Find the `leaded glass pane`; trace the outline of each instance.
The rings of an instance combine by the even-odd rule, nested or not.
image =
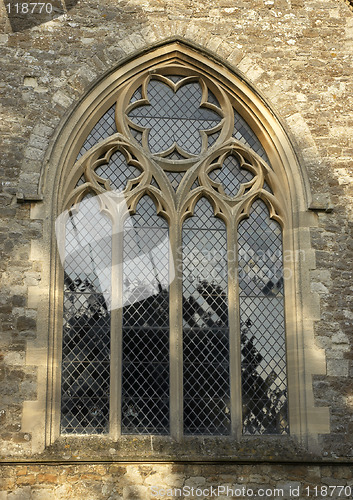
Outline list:
[[[183,178],[185,173],[183,172],[166,172],[166,174],[171,184],[171,185],[175,191],[177,190]]]
[[[77,160],[87,151],[101,141],[116,133],[115,114],[115,105],[113,105],[99,120],[92,129],[85,141],[80,151]]]
[[[65,261],[61,417],[62,434],[107,434],[109,427],[110,357],[110,304],[122,303],[122,321],[113,333],[118,339],[122,333],[122,372],[118,375],[122,381],[121,434],[166,435],[170,433],[169,268],[169,230],[167,221],[156,213],[156,205],[146,194],[139,201],[136,214],[126,217],[123,234],[117,233],[112,257],[112,226],[93,196],[86,196],[76,213],[70,213],[66,226],[66,257]],[[210,200],[203,198],[196,204],[194,215],[184,222],[182,233],[183,254],[182,297],[173,296],[170,301],[182,301],[182,333],[175,325],[170,333],[183,340],[183,420],[185,435],[230,435],[230,362],[234,363],[235,373],[238,361],[229,359],[227,232],[225,222],[215,216]],[[282,237],[280,225],[270,218],[265,203],[258,199],[253,204],[249,218],[240,222],[237,233],[239,257],[239,295],[240,327],[233,332],[241,337],[241,380],[244,434],[289,434],[287,399],[282,249]],[[143,85],[131,91],[130,103],[139,104],[129,114],[130,133],[140,145],[141,161],[151,185],[158,188],[158,193],[146,185],[146,192],[161,196],[159,202],[162,206],[167,181],[176,192],[186,172],[169,171],[174,163],[188,158],[187,165],[192,164],[192,158],[202,152],[202,130],[208,131],[207,146],[215,148],[221,131],[209,133],[223,120],[220,113],[201,106],[202,86],[196,81],[182,85],[176,92],[154,73],[147,87],[148,105],[141,105]],[[123,191],[129,181],[141,175],[139,168],[127,164],[126,157],[132,152],[129,143],[123,144],[129,152],[115,151],[107,164],[88,163],[75,187],[86,185],[89,169],[103,179],[108,179],[112,190]],[[227,196],[236,196],[241,185],[252,180],[254,174],[240,166],[230,147],[222,165],[207,174],[216,184],[212,196],[219,197],[220,183]],[[79,157],[102,140],[116,133],[115,104],[98,120],[83,144]],[[234,129],[232,135],[269,163],[266,153],[258,137],[238,112],[234,110]],[[150,153],[162,155],[158,162],[162,167],[156,182],[149,160]],[[123,267],[114,266],[114,276],[119,276],[113,287],[117,294],[111,295],[112,258],[118,259],[123,251]],[[199,164],[191,190],[202,185],[204,164]],[[142,191],[132,190],[126,193],[126,206],[132,207]],[[220,93],[208,91],[208,102],[220,108]],[[180,82],[184,76],[173,75],[166,77],[175,83]],[[119,210],[115,211],[110,197],[111,216],[117,218]],[[171,202],[163,207],[174,216]],[[266,181],[262,189],[273,194]],[[147,133],[136,130],[135,125],[147,129]],[[149,151],[143,151],[147,137]],[[213,156],[215,163],[223,150]]]
[[[225,224],[214,216],[211,204],[203,197],[196,206],[194,215],[183,224],[183,350],[184,430],[185,434],[213,435],[225,435],[230,433],[229,344],[227,288],[226,233]]]
[[[243,421],[243,434],[288,434],[286,365],[282,250],[282,240],[280,224],[269,218],[267,206],[259,199],[253,203],[250,217],[239,224],[238,233],[239,265],[239,298],[241,329]]]
[[[110,322],[109,305],[106,300],[110,293],[111,251],[111,225],[109,220],[99,212],[97,200],[93,197],[82,200],[78,214],[69,216],[66,226],[63,339],[62,362],[61,431],[65,434],[99,434],[108,432],[110,371]],[[107,289],[101,288],[103,283]]]
[[[266,153],[261,143],[258,138],[254,132],[248,124],[241,116],[241,115],[234,110],[234,126],[233,137],[249,147],[256,153],[267,163],[270,165],[270,163]]]
[[[99,166],[95,169],[95,173],[99,176],[104,179],[109,179],[111,188],[119,192],[124,190],[126,187],[127,181],[139,177],[141,171],[136,167],[127,164],[125,157],[119,150],[112,155],[108,164],[103,165]]]
[[[213,93],[209,90],[208,91],[208,97],[207,101],[217,106],[218,107],[220,107],[220,105],[217,99]]]
[[[221,119],[217,113],[204,107],[200,108],[202,93],[199,83],[189,83],[181,87],[176,93],[166,84],[157,80],[150,80],[147,91],[150,104],[137,107],[129,113],[130,119],[135,123],[145,128],[150,129],[148,139],[149,147],[152,153],[157,154],[166,150],[176,143],[188,153],[198,155],[201,151],[201,139],[200,130],[207,130],[217,125]]]
[[[122,434],[167,434],[169,430],[169,307],[168,270],[169,263],[168,244],[168,223],[161,217],[156,215],[156,207],[151,199],[145,195],[140,202],[135,215],[126,221],[124,231],[124,256],[123,295],[125,303],[123,310],[122,397]]]
[[[224,161],[220,168],[215,169],[208,175],[212,180],[221,183],[225,193],[230,196],[235,196],[239,190],[241,184],[251,181],[253,178],[253,174],[249,171],[245,169],[241,169],[238,161],[234,156],[230,155]]]

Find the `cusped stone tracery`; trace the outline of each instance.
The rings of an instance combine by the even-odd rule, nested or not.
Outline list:
[[[144,129],[143,136],[152,154],[163,156],[177,150],[183,157],[198,155],[204,146],[201,131],[207,134],[214,133],[220,129],[223,112],[217,106],[207,101],[201,87],[206,85],[191,77],[185,78],[175,84],[169,78],[153,76],[145,85],[146,98],[134,102],[129,107],[127,111],[130,126],[135,129],[137,124]]]
[[[199,376],[194,368],[195,352],[203,342],[214,352],[208,338],[221,339],[226,354],[223,361],[234,367],[234,357],[228,360],[229,348],[226,339],[234,339],[236,332],[242,336],[238,346],[239,364],[241,344],[250,342],[236,324],[235,312],[237,305],[236,261],[226,253],[229,248],[236,254],[236,237],[239,225],[252,216],[256,233],[262,215],[252,209],[260,202],[260,209],[271,218],[282,223],[281,203],[284,197],[261,143],[241,114],[245,106],[226,85],[200,67],[175,62],[158,65],[129,76],[104,105],[108,110],[98,121],[85,142],[67,183],[69,195],[66,206],[81,202],[89,193],[98,195],[99,210],[111,220],[113,234],[121,234],[129,222],[141,220],[138,238],[126,246],[126,235],[113,239],[112,260],[120,263],[124,251],[125,270],[114,268],[114,281],[111,296],[121,310],[125,287],[135,299],[152,275],[157,285],[154,300],[148,304],[141,299],[127,314],[128,322],[118,324],[115,314],[111,327],[130,343],[132,336],[138,340],[147,327],[157,328],[162,315],[158,312],[155,322],[156,304],[163,294],[162,312],[167,322],[170,315],[165,313],[165,304],[172,304],[170,330],[165,324],[165,338],[178,338],[179,359],[184,358],[183,400],[184,404],[184,434],[227,435],[236,432],[231,427],[230,411],[235,415],[229,404],[230,392],[228,367],[224,372],[218,384],[219,352],[204,371],[205,384],[211,382],[212,387],[205,396],[204,389],[198,392]],[[123,358],[121,419],[123,433],[152,433],[163,434],[169,432],[169,418],[157,417],[149,398],[139,393],[141,385],[149,391],[154,382],[136,383],[136,378],[127,376],[129,362],[125,340],[122,345]],[[256,366],[248,376],[244,374],[243,397],[246,408],[244,433],[287,433],[283,424],[263,423],[268,418],[266,392],[278,377],[267,370],[267,360],[262,375],[255,377]],[[160,279],[154,262],[151,268],[152,274],[145,273],[146,267],[133,264],[127,273],[126,263],[138,248],[144,251],[159,245],[161,223],[169,245],[165,249],[165,256],[173,256],[181,267],[163,260],[164,281]],[[265,404],[252,408],[247,398],[256,383],[264,382],[261,394]],[[256,244],[256,237],[246,240],[243,247],[252,251]],[[175,351],[166,356],[166,366],[173,366]],[[115,127],[112,127],[112,102],[115,98]],[[259,292],[269,289],[273,295],[274,290],[265,282]],[[204,266],[204,251],[213,255]],[[228,312],[227,290],[231,291],[229,299],[230,322],[226,316]],[[164,402],[168,401],[168,389],[160,396]],[[169,288],[172,272],[178,277]],[[135,315],[139,318],[139,332],[136,326]],[[243,268],[252,267],[251,258]],[[252,301],[249,293],[243,303]],[[258,311],[252,308],[251,315],[255,317]],[[122,272],[128,276],[126,287]],[[265,246],[267,234],[263,231],[263,240]],[[145,358],[149,364],[151,360],[148,352]],[[283,401],[286,387],[281,387]],[[188,362],[192,370],[188,375]],[[213,391],[219,395],[214,400]]]
[[[225,195],[234,197],[239,191],[240,186],[243,184],[250,185],[251,182],[254,176],[249,170],[241,169],[239,163],[234,155],[229,155],[224,158],[223,161],[221,159],[215,163],[212,164],[208,173],[209,178],[212,183],[215,190]]]
[[[88,192],[100,194],[106,191],[122,192],[132,207],[143,192],[149,192],[161,200],[166,208],[161,210],[171,216],[173,211],[189,213],[192,205],[202,196],[208,197],[212,202],[216,213],[234,215],[248,212],[249,200],[258,197],[266,199],[273,207],[284,200],[278,198],[279,190],[273,188],[276,181],[266,160],[267,156],[259,140],[237,110],[237,104],[230,93],[215,80],[203,72],[179,63],[151,69],[137,77],[131,79],[117,95],[115,107],[115,124],[117,132],[106,138],[107,133],[112,132],[112,107],[106,113],[106,132],[103,115],[89,136],[89,143],[92,147],[85,152],[88,146],[88,138],[82,148],[82,155],[74,166],[71,178],[75,180],[75,187],[71,193],[70,203],[76,202]],[[99,141],[92,146],[95,135]]]

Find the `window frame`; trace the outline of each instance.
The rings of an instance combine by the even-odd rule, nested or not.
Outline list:
[[[105,76],[82,101],[72,114],[55,146],[52,162],[60,165],[59,174],[52,180],[53,192],[58,193],[55,214],[60,214],[67,200],[68,189],[72,189],[72,180],[68,173],[90,129],[115,101],[117,89],[122,89],[131,77],[149,69],[157,68],[174,61],[207,73],[219,81],[233,96],[241,115],[260,139],[271,162],[276,180],[282,187],[288,198],[289,211],[286,215],[286,223],[283,227],[283,251],[290,251],[294,255],[298,254],[298,260],[287,263],[294,279],[286,283],[286,299],[285,303],[289,405],[291,436],[306,447],[320,432],[328,432],[328,413],[326,408],[314,408],[311,373],[324,373],[324,362],[321,354],[314,350],[312,336],[312,323],[315,318],[303,313],[303,300],[309,296],[303,285],[305,272],[313,263],[308,236],[309,216],[305,217],[310,196],[307,179],[300,167],[284,129],[264,100],[245,80],[243,75],[239,76],[207,54],[186,44],[171,41],[168,46],[157,47],[146,54],[127,60],[109,75]],[[60,387],[60,354],[62,322],[61,318],[63,285],[60,272],[59,258],[53,237],[52,250],[56,257],[53,263],[53,268],[56,278],[53,282],[52,294],[54,305],[51,342],[49,352],[49,393],[47,409],[47,443],[53,443],[59,439]],[[171,394],[181,392],[180,382],[182,375],[179,370],[177,376],[171,379]],[[170,320],[180,322],[182,315],[178,306]],[[119,394],[119,381],[112,378],[112,392]],[[179,430],[172,433],[172,439],[179,442],[183,439]],[[171,418],[178,419],[181,410],[176,404]],[[118,431],[113,431],[109,437],[114,441],[119,439]],[[237,428],[233,433],[238,441],[244,439]],[[171,240],[178,243],[180,236],[171,233]],[[233,347],[230,354],[239,357],[240,353]],[[233,408],[233,415],[240,414],[239,409]],[[238,383],[239,402],[241,400],[241,389]],[[304,259],[299,253],[305,252]],[[118,356],[117,370],[120,362]],[[265,435],[259,438],[266,440]],[[178,427],[174,421],[174,429]]]

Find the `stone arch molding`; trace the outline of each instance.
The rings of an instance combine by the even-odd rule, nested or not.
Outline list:
[[[134,152],[138,162],[141,155],[137,146],[126,145],[126,137],[118,133],[94,147],[76,163],[77,157],[86,138],[93,126],[127,89],[131,80],[168,71],[168,67],[178,66],[183,74],[187,75],[193,72],[217,82],[220,92],[218,97],[222,100],[222,91],[232,96],[235,108],[257,135],[268,158],[268,165],[247,147],[233,139],[227,146],[229,150],[233,150],[259,171],[262,182],[267,178],[272,186],[277,186],[276,199],[271,207],[271,195],[264,193],[270,212],[282,222],[284,248],[294,256],[288,264],[293,277],[286,288],[287,359],[288,367],[289,407],[291,435],[306,447],[316,446],[318,434],[329,432],[328,408],[315,408],[312,386],[312,374],[325,374],[325,358],[323,352],[315,347],[312,323],[319,318],[318,298],[310,293],[309,270],[315,268],[315,260],[310,245],[309,227],[316,224],[314,214],[307,212],[310,193],[305,173],[301,169],[286,133],[276,117],[259,93],[253,90],[240,74],[236,74],[209,54],[181,41],[173,40],[127,60],[100,80],[87,94],[70,114],[60,132],[52,148],[47,169],[42,175],[44,203],[33,208],[32,217],[45,219],[46,233],[53,235],[40,246],[32,249],[32,257],[45,263],[43,272],[49,278],[43,280],[41,292],[36,289],[37,303],[40,329],[37,340],[29,347],[27,362],[38,366],[42,376],[46,381],[38,395],[38,401],[25,403],[23,428],[33,431],[33,448],[38,452],[58,438],[58,405],[57,394],[59,385],[61,310],[62,284],[60,280],[60,262],[53,229],[55,219],[66,208],[79,200],[84,191],[82,187],[74,188],[89,162],[95,160],[95,149],[104,148],[111,154],[111,147]],[[90,182],[92,190],[98,194],[104,183],[88,174],[86,184]],[[189,163],[187,157],[181,168],[186,171]],[[244,200],[244,215],[251,205]],[[116,119],[121,119],[119,115],[121,111],[117,106]],[[46,430],[44,435],[42,421],[46,421]],[[201,153],[206,161],[207,153]],[[163,200],[159,200],[163,211]],[[37,424],[33,423],[36,415]],[[225,124],[228,117],[224,116]]]
[[[295,143],[296,135],[305,128],[305,142],[303,147],[311,150],[315,143],[308,126],[299,112],[285,122],[274,117],[279,115],[271,109],[265,96],[261,94],[261,84],[259,80],[266,70],[248,55],[241,55],[239,51],[218,37],[213,37],[207,41],[207,33],[196,33],[187,30],[186,38],[178,36],[159,41],[150,47],[147,53],[141,56],[145,46],[150,45],[151,39],[147,36],[138,38],[141,46],[135,40],[128,40],[124,48],[126,56],[114,69],[110,69],[97,81],[91,79],[90,86],[94,85],[96,98],[101,93],[111,92],[121,84],[120,72],[122,68],[129,66],[132,71],[137,60],[153,61],[154,56],[158,58],[157,52],[172,54],[175,48],[179,54],[188,52],[198,62],[202,53],[206,67],[213,61],[216,71],[222,70],[232,80],[236,74],[238,83],[243,82],[240,86],[246,100],[252,100],[255,94],[261,103],[267,102],[266,106],[268,113],[269,123],[276,124],[281,131],[274,129],[273,137],[284,135],[289,137],[293,137],[293,141],[286,141],[290,148],[290,142]],[[75,133],[77,129],[77,112],[81,114],[82,106],[86,107],[85,118],[91,113],[89,122],[93,121],[97,110],[92,102],[88,110],[87,105],[88,94],[93,100],[93,93],[89,90],[87,95],[83,96],[72,112],[71,106],[67,109],[53,136],[53,129],[45,123],[36,123],[27,145],[17,195],[18,201],[41,201],[47,188],[51,189],[53,164],[57,162],[63,143],[68,144],[73,137],[62,133],[70,130]],[[312,205],[312,197],[308,177],[305,167],[295,159],[294,161],[300,174],[306,208]],[[205,39],[205,46],[202,47],[193,40]],[[83,137],[87,131],[85,127],[81,131]],[[76,76],[79,81],[83,76],[79,73]],[[82,81],[82,86],[87,85],[87,79]],[[305,161],[305,152],[301,151],[302,156]],[[38,140],[42,145],[38,150]],[[72,100],[67,96],[66,103]],[[109,84],[109,89],[102,90]],[[67,161],[61,157],[59,161]],[[151,37],[155,41],[156,36]],[[93,71],[91,75],[96,76]],[[232,86],[236,83],[234,79]]]

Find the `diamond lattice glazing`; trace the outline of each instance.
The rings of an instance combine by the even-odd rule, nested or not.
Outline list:
[[[136,167],[127,164],[125,157],[119,150],[112,155],[108,164],[100,166],[95,169],[95,173],[100,177],[104,179],[108,179],[110,182],[111,188],[119,192],[123,191],[126,187],[127,181],[133,179],[137,178],[142,172]]]
[[[213,215],[212,207],[206,199],[202,198],[196,206],[194,216],[186,221],[183,228],[183,344],[184,434],[219,435],[229,434],[230,425],[229,354],[228,307],[227,296],[227,265],[225,253],[226,247],[226,229],[224,223]]]
[[[152,153],[157,154],[170,148],[175,142],[188,153],[198,155],[201,150],[201,139],[200,130],[207,130],[217,125],[221,118],[217,113],[206,108],[200,108],[202,94],[200,85],[196,83],[188,83],[181,87],[176,93],[167,85],[157,80],[151,80],[148,86],[148,97],[150,105],[137,107],[128,114],[131,120],[142,127],[150,129],[148,139],[149,147]]]
[[[239,296],[241,331],[242,365],[243,430],[244,434],[288,434],[288,428],[284,312],[282,246],[281,228],[278,223],[269,218],[267,206],[260,199],[253,203],[250,217],[239,224],[238,233],[239,263],[239,279],[240,291]]]
[[[234,109],[234,128],[233,137],[248,146],[264,160],[269,166],[270,163],[266,153],[261,143],[258,138],[254,132],[244,119]]]
[[[169,430],[169,336],[168,245],[161,246],[161,241],[168,241],[168,224],[163,218],[156,215],[156,209],[151,199],[145,195],[140,201],[136,213],[125,226],[124,237],[124,288],[123,292],[125,303],[123,311],[123,341],[122,400],[122,434],[167,434]],[[159,251],[154,251],[159,245]]]
[[[166,172],[166,174],[171,184],[171,185],[175,191],[177,190],[184,176],[184,172]]]
[[[209,175],[212,180],[221,183],[225,193],[230,196],[235,196],[239,190],[240,185],[250,181],[253,177],[252,173],[245,169],[241,169],[238,162],[234,156],[230,155],[224,161],[221,167],[213,170]]]
[[[113,105],[99,120],[93,128],[87,137],[80,151],[77,160],[92,147],[102,140],[107,138],[117,132],[115,121],[115,105]]]
[[[64,285],[64,308],[62,366],[61,427],[62,434],[96,434],[108,432],[110,369],[110,317],[106,301],[106,290],[101,289],[103,282],[109,289],[111,260],[111,247],[110,243],[111,227],[110,223],[99,211],[98,205],[94,197],[81,201],[80,212],[75,217],[71,215],[66,224],[65,274]],[[101,228],[98,235],[93,228]],[[103,238],[99,241],[99,233]]]
[[[138,203],[136,214],[126,220],[123,236],[123,274],[114,286],[123,302],[122,329],[122,387],[121,432],[125,434],[169,434],[170,365],[169,338],[169,234],[166,220],[157,215],[153,201],[146,194]],[[80,204],[79,212],[68,217],[66,232],[66,258],[65,262],[61,418],[62,434],[101,434],[109,431],[110,355],[110,312],[112,264],[111,222],[101,214],[93,197],[87,196]],[[225,223],[215,216],[210,202],[203,197],[196,205],[194,215],[186,220],[183,227],[183,420],[185,435],[228,435],[230,431],[230,406],[227,235]],[[249,218],[240,222],[238,230],[241,379],[244,434],[287,434],[289,430],[287,403],[282,250],[281,227],[270,218],[265,203],[258,199],[253,204]],[[134,123],[148,130],[148,144],[150,152],[163,155],[170,163],[201,153],[201,130],[208,131],[220,123],[221,114],[201,106],[202,88],[198,82],[184,84],[176,92],[153,76],[147,87],[149,105],[141,105],[130,112],[129,117]],[[128,165],[123,152],[115,151],[108,164],[98,166],[94,171],[100,178],[109,179],[112,190],[123,191],[129,181],[142,174],[138,168]],[[221,166],[209,173],[209,178],[221,184],[227,196],[236,196],[241,185],[254,179],[252,173],[240,167],[235,157],[230,154]],[[95,125],[82,146],[79,157],[100,141],[117,132],[113,105]],[[268,157],[256,134],[235,110],[233,137],[248,146],[268,163]],[[185,173],[164,171],[176,191]],[[208,146],[213,146],[220,136],[219,130],[207,136]],[[131,127],[130,132],[142,147],[143,134]],[[142,100],[142,86],[131,97],[130,103]],[[217,97],[208,89],[208,102],[220,107]],[[163,193],[164,185],[152,176],[151,183]],[[181,154],[176,148],[166,152],[175,143],[185,151]],[[169,78],[175,83],[185,77],[174,75]],[[86,180],[83,174],[76,184],[81,187]],[[199,175],[191,189],[198,187]],[[263,189],[272,193],[266,182]]]

